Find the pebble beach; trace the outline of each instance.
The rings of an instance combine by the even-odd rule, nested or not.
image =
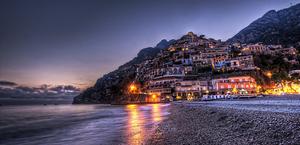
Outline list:
[[[265,145],[286,144],[300,144],[300,111],[290,111],[300,109],[300,104],[296,101],[300,101],[300,97],[288,98],[290,97],[275,98],[269,97],[271,98],[265,98],[246,100],[234,100],[237,102],[225,101],[217,101],[214,103],[214,101],[194,103],[187,102],[173,103],[170,109],[170,114],[167,119],[160,123],[155,132],[146,144],[152,145],[179,144],[195,144],[212,145],[216,144],[229,145],[240,145],[261,144]],[[264,108],[262,109],[254,109],[256,108]]]

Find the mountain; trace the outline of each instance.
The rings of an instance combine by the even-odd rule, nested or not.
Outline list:
[[[128,84],[133,81],[135,77],[136,65],[139,64],[144,61],[149,59],[153,59],[161,50],[169,47],[176,40],[172,40],[168,41],[164,39],[163,39],[154,47],[150,47],[142,49],[137,55],[137,56],[130,61],[121,66],[116,70],[105,75],[101,78],[97,80],[96,84],[92,87],[89,88],[74,98],[73,102],[74,104],[85,103],[116,103],[120,102],[126,98],[122,98],[123,94],[123,91]]]
[[[265,44],[271,44],[294,45],[299,45],[300,39],[300,4],[298,4],[288,8],[277,11],[273,10],[269,11],[260,18],[251,23],[250,25],[243,29],[233,37],[227,40],[227,42],[232,43],[238,42],[243,43],[253,43],[262,42]]]
[[[154,59],[161,50],[168,48],[171,44],[175,43],[187,43],[187,41],[193,41],[195,36],[191,32],[176,41],[171,39],[170,41],[164,40],[160,41],[155,47],[151,47],[145,48],[140,51],[135,58],[121,66],[116,70],[105,75],[101,78],[97,80],[96,84],[92,87],[89,88],[76,97],[74,99],[73,103],[117,103],[121,102],[125,100],[123,90],[127,90],[127,86],[134,80],[136,76],[135,72],[138,64],[146,60]],[[262,17],[256,20],[233,37],[227,40],[228,43],[233,43],[237,42],[246,43],[253,43],[262,42],[265,44],[271,44],[294,45],[299,46],[300,42],[300,4],[298,4],[285,9],[277,11],[272,10],[263,15]],[[217,41],[210,41],[213,42]]]

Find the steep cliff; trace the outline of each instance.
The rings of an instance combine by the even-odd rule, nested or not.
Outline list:
[[[77,104],[84,103],[118,103],[123,101],[127,99],[123,97],[123,90],[126,90],[127,85],[135,78],[135,75],[136,65],[148,59],[151,59],[155,57],[160,51],[161,50],[166,48],[176,40],[172,40],[168,41],[164,39],[159,42],[155,47],[150,47],[142,49],[135,58],[121,66],[116,70],[105,75],[101,78],[97,80],[96,84],[92,87],[89,88],[83,92],[78,96],[75,97],[73,103]]]

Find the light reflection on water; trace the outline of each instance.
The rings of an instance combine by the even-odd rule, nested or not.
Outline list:
[[[144,106],[139,106],[134,104],[132,105],[127,105],[126,108],[129,112],[128,116],[129,116],[127,124],[128,125],[127,132],[128,136],[127,141],[127,143],[132,145],[135,144],[141,144],[146,140],[148,136],[150,131],[147,127],[148,124],[152,125],[153,124],[155,125],[159,123],[164,115],[165,112],[162,112],[161,108],[162,108],[167,105],[157,104],[152,104]]]
[[[94,105],[77,105],[39,106],[35,105],[31,106],[4,106],[0,107],[0,144],[10,145],[11,144],[24,144],[28,145],[39,144],[66,144],[79,145],[83,144],[87,145],[112,144],[142,144],[147,138],[156,125],[164,119],[168,113],[168,104],[149,104],[145,105],[110,106]]]
[[[142,125],[144,120],[139,118],[142,118],[142,113],[138,111],[138,109],[136,105],[127,105],[127,109],[129,110],[128,127],[129,126],[127,129],[128,139],[128,144],[140,144],[144,139],[144,126]]]
[[[152,107],[152,118],[154,122],[162,121],[161,120],[161,114],[160,116],[161,112],[159,104],[153,104]]]

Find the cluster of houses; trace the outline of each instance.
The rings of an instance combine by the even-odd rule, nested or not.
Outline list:
[[[236,44],[229,45],[219,40],[209,39],[206,38],[202,35],[198,36],[191,32],[190,32],[178,40],[167,49],[162,50],[157,57],[145,61],[139,65],[136,71],[136,80],[142,83],[141,91],[147,94],[154,94],[162,97],[163,98],[175,98],[178,100],[185,99],[189,100],[198,99],[207,94],[221,94],[252,95],[256,95],[258,90],[256,80],[252,77],[248,75],[223,75],[231,72],[244,71],[255,71],[257,68],[254,63],[254,55],[261,54],[268,54],[273,55],[278,54],[295,55],[297,52],[295,48],[284,48],[279,45],[267,45],[259,44],[244,45],[236,43]],[[292,57],[285,60],[293,63],[299,63]],[[239,49],[237,53],[232,49]],[[213,74],[214,71],[218,74]]]

